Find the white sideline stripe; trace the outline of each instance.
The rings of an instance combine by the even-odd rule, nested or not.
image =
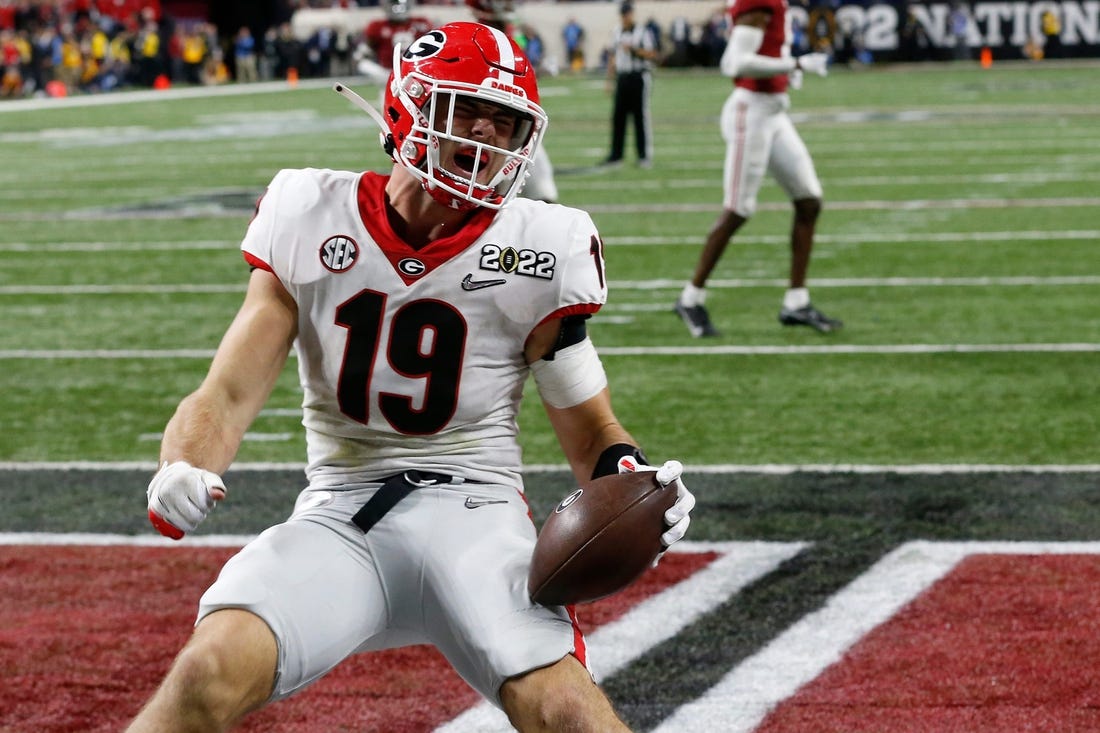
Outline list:
[[[898,547],[828,600],[823,608],[802,618],[760,651],[744,660],[704,695],[680,708],[651,733],[748,733],[757,727],[771,710],[840,659],[849,648],[948,573],[965,557],[976,554],[1100,554],[1100,542],[1039,543],[983,542],[939,543],[915,540]]]
[[[712,346],[628,347],[604,347],[599,350],[602,356],[738,355],[876,354],[1004,353],[1100,353],[1100,343],[1034,343],[1030,344],[926,344],[860,345],[850,344],[795,346],[749,346],[727,345]],[[211,359],[215,353],[213,349],[85,350],[9,349],[0,351],[0,360],[89,359]],[[289,357],[296,358],[295,351]]]
[[[807,547],[806,543],[741,542],[702,543],[683,541],[671,547],[671,551],[688,552],[716,551],[724,554],[706,567],[685,580],[644,601],[617,620],[586,634],[594,673],[600,678],[612,675],[653,647],[676,635],[691,623],[720,605],[750,583],[772,571],[780,564]],[[485,701],[435,729],[435,733],[491,733],[514,730],[500,710]]]
[[[834,288],[853,287],[1030,286],[1100,285],[1100,276],[1022,276],[1000,277],[981,276],[977,277],[897,277],[875,278],[822,278],[813,280],[814,287]],[[215,294],[245,292],[247,283],[209,284],[29,285],[0,286],[0,295],[104,295],[127,294]],[[685,283],[683,279],[658,279],[639,281],[609,281],[610,289],[626,290],[681,289]],[[788,280],[776,278],[736,278],[709,281],[708,288],[786,287]]]
[[[691,473],[720,475],[727,474],[753,474],[786,475],[800,472],[834,474],[846,473],[865,474],[892,473],[914,475],[974,474],[979,473],[1100,473],[1100,464],[830,464],[693,464],[686,466]],[[155,471],[158,464],[154,461],[0,461],[0,471]],[[240,462],[232,465],[228,472],[250,472],[305,471],[305,462]],[[529,464],[522,467],[523,474],[567,472],[571,469],[567,464]]]

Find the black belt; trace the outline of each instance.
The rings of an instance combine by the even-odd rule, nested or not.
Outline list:
[[[366,533],[405,497],[415,489],[450,483],[454,480],[453,476],[438,473],[411,470],[385,478],[381,485],[371,497],[352,518],[353,523]],[[478,483],[466,479],[466,483]]]

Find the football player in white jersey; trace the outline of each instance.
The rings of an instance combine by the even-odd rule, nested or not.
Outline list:
[[[684,536],[695,499],[683,485],[677,460],[651,468],[612,410],[604,371],[583,323],[607,298],[602,243],[590,217],[579,210],[514,197],[546,124],[532,70],[516,45],[498,30],[474,23],[451,23],[416,39],[396,60],[381,114],[348,89],[336,87],[379,122],[383,146],[394,162],[390,175],[309,169],[280,171],[271,181],[241,246],[252,268],[246,297],[199,388],[183,400],[166,428],[160,454],[162,465],[147,489],[150,520],[161,533],[177,538],[193,531],[227,492],[220,475],[231,465],[244,433],[266,400],[293,347],[297,350],[308,451],[307,482],[288,521],[271,527],[230,560],[201,600],[194,632],[161,685],[131,726],[130,731],[218,731],[228,729],[250,711],[298,692],[353,653],[423,643],[435,645],[469,684],[505,712],[517,730],[626,730],[588,670],[584,640],[571,608],[534,605],[525,586],[536,534],[523,493],[516,415],[526,379],[532,373],[552,426],[578,481],[625,470],[633,460],[678,491],[660,540],[666,547]]]

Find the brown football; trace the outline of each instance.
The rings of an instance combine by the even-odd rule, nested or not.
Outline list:
[[[661,550],[660,536],[666,529],[662,515],[676,500],[675,486],[662,487],[657,483],[654,470],[604,476],[581,485],[561,501],[544,522],[537,539],[528,578],[528,590],[533,601],[546,605],[564,605],[590,602],[620,591],[638,578],[653,562]]]

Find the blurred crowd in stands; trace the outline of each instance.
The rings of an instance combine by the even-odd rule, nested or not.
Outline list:
[[[354,71],[356,59],[370,53],[361,31],[349,33],[322,27],[307,38],[296,38],[290,22],[294,12],[303,8],[362,7],[378,6],[380,0],[311,0],[283,0],[269,27],[220,28],[205,18],[175,17],[157,0],[0,0],[0,99],[104,92],[122,88],[165,88],[175,85],[205,85],[330,76]],[[726,15],[718,10],[701,26],[680,18],[664,29],[649,21],[664,50],[664,64],[670,66],[716,65],[721,55],[728,30]],[[547,73],[588,68],[583,49],[585,30],[574,16],[564,13],[559,29],[519,28],[518,39],[538,68]],[[563,59],[547,58],[541,33],[560,33],[567,53]],[[464,0],[419,0],[419,5],[460,5]]]

